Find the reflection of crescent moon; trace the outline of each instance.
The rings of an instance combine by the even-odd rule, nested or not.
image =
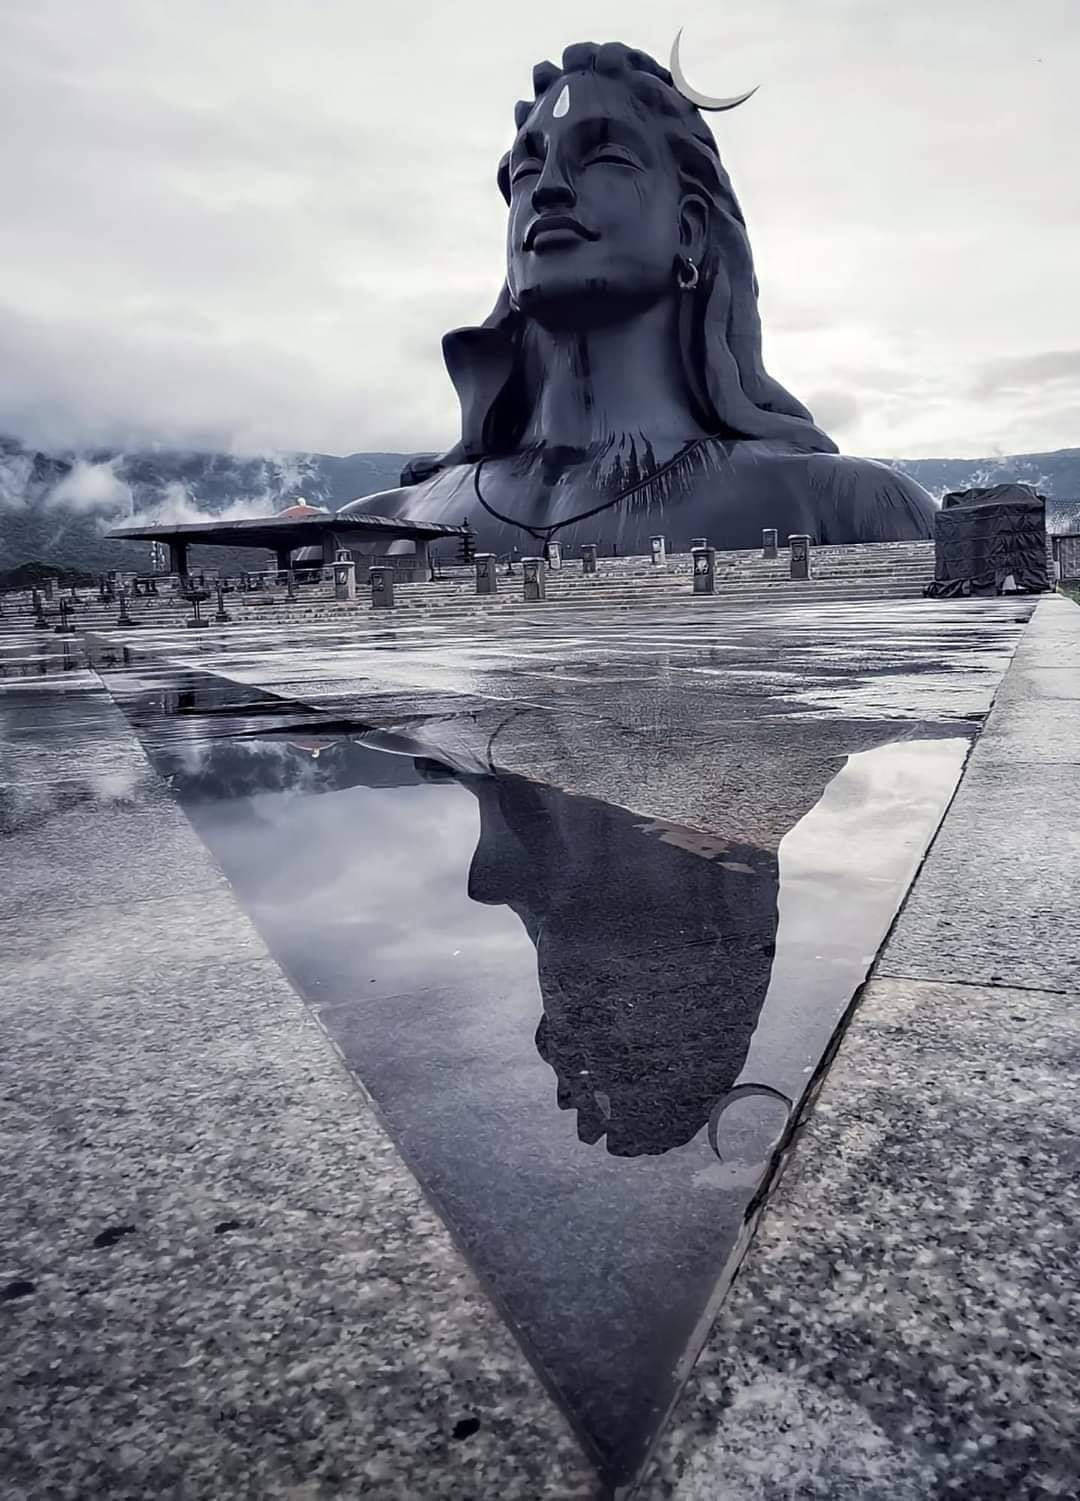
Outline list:
[[[682,31],[681,27],[673,41],[669,65],[675,87],[681,95],[700,109],[708,111],[724,111],[732,109],[749,99],[757,91],[757,86],[738,96],[727,98],[715,98],[702,94],[689,85],[682,71],[679,58],[679,48]]]

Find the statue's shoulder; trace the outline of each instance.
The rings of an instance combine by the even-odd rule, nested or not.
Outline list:
[[[407,498],[418,487],[410,486],[400,486],[395,488],[374,493],[353,499],[340,507],[337,514],[344,515],[371,514],[394,518],[407,510]]]
[[[398,487],[358,498],[339,508],[342,514],[366,513],[397,519],[405,517],[416,520],[459,523],[463,518],[462,503],[471,494],[474,465],[467,461],[420,471],[424,477]],[[403,478],[411,472],[407,468]]]
[[[936,505],[932,497],[911,477],[881,461],[835,453],[806,451],[784,443],[753,441],[728,445],[728,458],[735,472],[753,480],[756,487],[785,497],[791,509],[803,513],[807,529],[825,539],[840,541],[917,540],[932,537]]]

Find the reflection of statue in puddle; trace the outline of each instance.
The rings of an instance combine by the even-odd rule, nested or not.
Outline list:
[[[469,871],[468,894],[476,902],[509,907],[520,918],[535,948],[543,1009],[535,1039],[540,1055],[556,1074],[558,1105],[576,1111],[578,1135],[587,1144],[604,1139],[613,1156],[657,1155],[684,1145],[708,1127],[712,1146],[719,1111],[733,1099],[770,985],[778,924],[778,864],[776,850],[732,843],[677,825],[652,821],[620,807],[513,776],[478,774],[414,755],[415,743],[393,735],[355,737],[312,729],[271,731],[239,742],[211,739],[171,757],[174,788],[187,805],[225,801],[269,791],[329,793],[357,786],[394,787],[451,780],[469,789],[479,803],[480,833]],[[808,805],[821,792],[808,787]]]
[[[662,1153],[691,1141],[738,1078],[768,988],[776,935],[778,878],[776,852],[714,841],[687,830],[650,822],[624,809],[513,777],[464,779],[480,802],[481,834],[470,872],[469,895],[479,902],[508,905],[519,915],[536,947],[544,1013],[536,1033],[537,1050],[556,1073],[559,1107],[577,1111],[579,1137],[590,1144],[606,1136],[607,1151],[620,1157]]]

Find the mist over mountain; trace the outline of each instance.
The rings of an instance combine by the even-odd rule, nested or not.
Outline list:
[[[396,486],[405,457],[399,454],[361,453],[343,457],[318,454],[270,454],[243,456],[220,453],[164,449],[118,452],[107,449],[51,454],[27,448],[16,440],[0,437],[0,570],[32,559],[99,572],[111,569],[146,569],[149,556],[146,544],[109,541],[105,534],[119,525],[237,519],[273,514],[299,497],[334,510],[351,499]],[[202,548],[193,553],[192,566],[251,566],[251,552],[228,554],[221,548]]]
[[[395,487],[408,454],[374,452],[337,456],[313,453],[282,453],[241,456],[219,453],[163,449],[117,452],[109,449],[48,453],[28,448],[14,439],[0,437],[0,570],[31,559],[98,572],[113,568],[146,569],[149,554],[145,544],[110,542],[104,534],[114,526],[250,517],[271,514],[300,497],[333,510],[353,499]],[[1033,484],[1048,500],[1048,520],[1053,530],[1080,530],[1080,448],[979,459],[885,460],[923,484],[937,499],[946,491],[1018,480]],[[251,564],[251,553],[227,557],[223,549],[195,549],[193,567]]]

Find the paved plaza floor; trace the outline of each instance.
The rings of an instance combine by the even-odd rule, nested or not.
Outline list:
[[[605,614],[564,605],[488,615],[111,631],[63,639],[8,621],[0,642],[0,806],[4,1017],[0,1285],[8,1334],[0,1463],[13,1496],[551,1497],[730,1498],[1076,1494],[1075,1187],[1080,945],[1073,913],[1079,830],[1080,610],[1053,598],[754,605],[692,600]]]

